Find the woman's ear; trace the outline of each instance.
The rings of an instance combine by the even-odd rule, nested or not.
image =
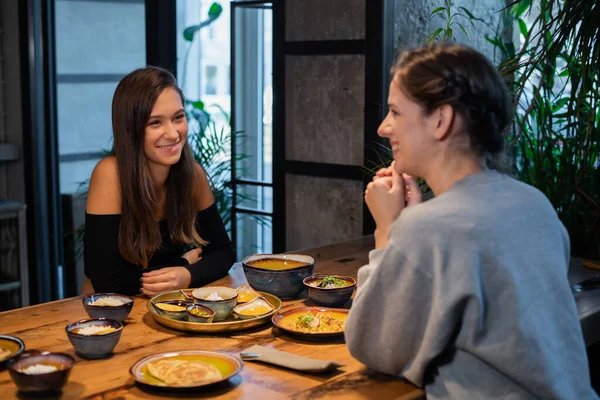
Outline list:
[[[453,128],[455,116],[455,112],[452,106],[448,104],[444,104],[437,108],[434,112],[435,120],[433,121],[436,125],[434,136],[436,139],[441,141],[447,139],[451,133]]]

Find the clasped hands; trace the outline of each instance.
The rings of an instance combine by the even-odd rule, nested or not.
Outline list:
[[[392,224],[400,214],[405,207],[420,203],[422,201],[422,197],[419,186],[414,178],[406,174],[401,174],[396,171],[393,162],[390,167],[380,169],[367,186],[365,193],[365,201],[375,221],[376,225],[375,236],[376,248],[382,248],[386,246],[388,233]]]
[[[180,266],[167,267],[148,272],[142,273],[140,292],[151,297],[163,292],[175,290],[189,287],[191,280],[191,275],[188,269]],[[182,257],[186,259],[189,264],[194,264],[200,259],[202,251],[199,247],[185,253]]]

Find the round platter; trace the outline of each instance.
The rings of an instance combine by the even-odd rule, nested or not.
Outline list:
[[[158,323],[173,329],[189,332],[204,333],[229,332],[244,330],[264,324],[271,320],[271,317],[277,313],[281,307],[282,303],[279,298],[271,294],[263,292],[258,292],[275,308],[270,312],[257,318],[241,320],[232,315],[220,322],[202,323],[182,321],[173,319],[159,315],[151,304],[152,300],[157,303],[169,300],[187,300],[180,291],[173,291],[171,292],[163,293],[154,297],[148,301],[147,306],[150,313]]]
[[[155,354],[144,357],[136,362],[130,369],[130,373],[136,381],[142,384],[156,387],[174,389],[195,389],[219,383],[231,378],[240,372],[243,368],[243,363],[240,358],[224,353],[211,351],[193,350],[187,350]],[[222,376],[220,379],[202,383],[196,383],[184,386],[180,385],[170,385],[153,376],[148,369],[148,364],[154,362],[162,360],[193,361],[201,361],[212,365],[218,369]]]
[[[23,341],[17,337],[9,335],[0,335],[0,367],[4,366],[8,360],[16,357],[23,353],[25,346]]]
[[[297,335],[311,337],[323,337],[343,335],[343,329],[340,331],[308,331],[300,329],[294,326],[293,322],[301,318],[308,316],[314,318],[315,315],[321,314],[345,322],[348,315],[348,309],[341,309],[321,307],[300,307],[277,313],[272,318],[273,324],[283,331]]]

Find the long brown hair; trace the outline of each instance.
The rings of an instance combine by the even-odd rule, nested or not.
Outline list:
[[[152,255],[161,245],[159,222],[156,215],[159,199],[150,174],[144,150],[145,129],[153,107],[160,94],[167,88],[173,88],[178,92],[184,105],[184,96],[173,75],[164,69],[156,67],[147,67],[133,71],[121,80],[116,89],[112,104],[112,122],[114,142],[112,152],[116,158],[121,189],[122,205],[118,243],[121,254],[127,261],[146,268]],[[180,160],[172,166],[165,184],[166,198],[165,213],[171,240],[175,243],[183,243],[198,246],[205,244],[195,228],[196,211],[193,193],[195,174],[194,160],[187,140],[183,147]]]
[[[489,167],[505,170],[507,166],[505,152],[506,138],[513,115],[509,92],[504,80],[493,65],[484,55],[465,45],[452,43],[438,43],[406,51],[400,54],[391,71],[404,93],[419,105],[425,114],[429,114],[443,104],[449,104],[465,121],[471,149],[477,154],[484,157]]]

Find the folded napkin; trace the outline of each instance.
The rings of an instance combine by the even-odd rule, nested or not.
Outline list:
[[[283,367],[300,371],[318,373],[326,372],[332,369],[344,366],[345,365],[334,361],[326,361],[313,359],[261,346],[255,345],[240,353],[241,359],[248,361],[259,361],[269,363]]]

